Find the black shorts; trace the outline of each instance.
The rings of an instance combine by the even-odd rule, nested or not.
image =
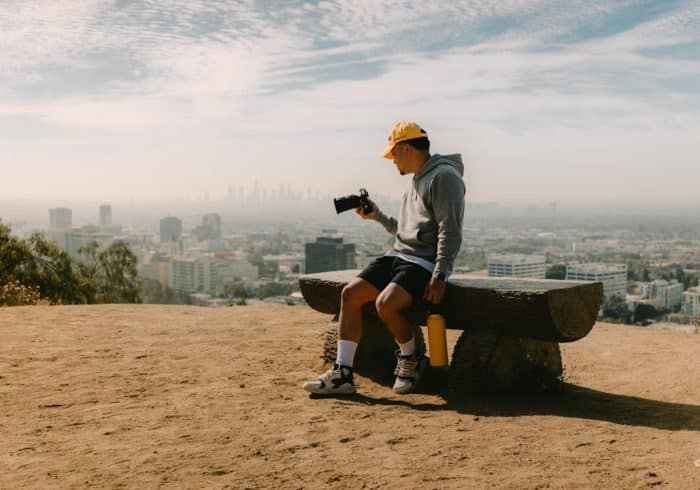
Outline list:
[[[414,303],[422,301],[424,296],[425,288],[431,277],[432,273],[420,266],[397,257],[385,256],[376,259],[360,272],[358,276],[372,284],[376,288],[381,291],[392,282],[399,285],[411,294]]]

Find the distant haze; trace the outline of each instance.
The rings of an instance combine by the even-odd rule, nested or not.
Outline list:
[[[136,2],[5,0],[0,5],[0,200],[36,200],[56,205],[64,201],[129,201],[224,200],[233,189],[290,187],[304,196],[343,195],[367,186],[371,193],[399,199],[411,178],[399,176],[391,162],[378,156],[392,125],[399,119],[415,119],[429,132],[435,153],[463,153],[469,201],[641,202],[649,206],[700,202],[700,3],[694,0],[660,1],[477,0],[457,2],[405,1],[183,1],[178,4],[156,0]]]

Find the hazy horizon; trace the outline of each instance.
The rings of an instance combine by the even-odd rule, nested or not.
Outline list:
[[[0,143],[2,150],[1,201],[92,202],[144,202],[222,200],[231,186],[292,186],[297,192],[344,195],[366,186],[372,194],[400,198],[411,179],[399,176],[391,162],[378,156],[392,125],[399,119],[415,119],[429,132],[435,153],[463,153],[469,202],[614,203],[621,205],[692,206],[700,202],[697,190],[700,179],[700,4],[696,1],[655,1],[473,0],[462,2],[370,1],[191,1],[174,4],[157,0],[110,3],[95,1],[8,1],[0,4]]]

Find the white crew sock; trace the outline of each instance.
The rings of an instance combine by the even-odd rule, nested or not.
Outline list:
[[[405,356],[409,356],[414,354],[415,350],[415,337],[412,337],[410,340],[405,343],[400,343],[397,339],[396,342],[399,346],[402,355]]]
[[[338,340],[337,345],[337,355],[336,362],[337,364],[352,367],[356,350],[359,343],[355,342],[346,340]]]

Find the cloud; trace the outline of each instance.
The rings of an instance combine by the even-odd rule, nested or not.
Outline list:
[[[700,6],[695,2],[519,0],[476,0],[456,2],[396,0],[376,1],[225,1],[57,2],[29,1],[0,3],[0,83],[0,133],[5,142],[22,161],[43,160],[51,153],[26,143],[40,136],[42,144],[49,145],[56,161],[69,162],[76,154],[88,161],[100,153],[181,175],[187,175],[186,183],[174,178],[171,188],[224,186],[222,180],[268,178],[343,187],[329,164],[366,173],[377,172],[376,152],[368,142],[383,135],[398,117],[421,121],[448,148],[465,149],[473,172],[483,179],[475,194],[497,199],[500,169],[514,172],[535,196],[543,190],[542,174],[565,180],[567,171],[583,180],[590,161],[607,161],[607,167],[621,169],[606,181],[620,183],[636,163],[649,170],[666,153],[679,168],[687,168],[698,149],[695,136],[700,110],[700,58],[693,56],[700,41]],[[379,172],[376,185],[387,193],[397,187],[390,165]],[[243,171],[230,155],[257,162],[253,170]],[[205,171],[200,175],[188,173],[194,159]],[[516,168],[520,155],[536,172]],[[86,151],[74,149],[82,141]]]

